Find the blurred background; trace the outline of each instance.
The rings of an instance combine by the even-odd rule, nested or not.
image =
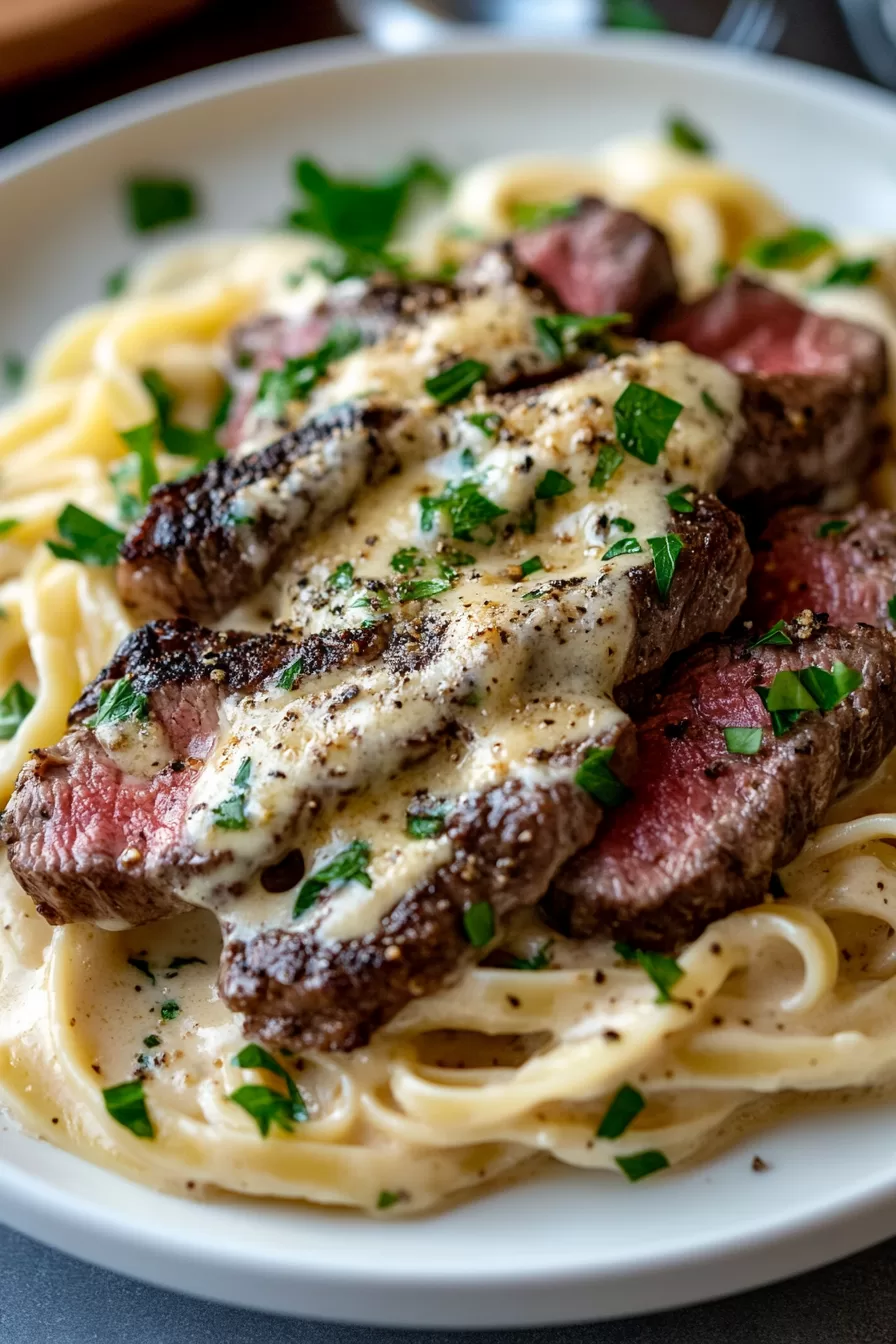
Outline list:
[[[521,30],[559,36],[603,26],[668,29],[766,49],[896,85],[896,0],[249,0],[103,0],[0,0],[0,144],[8,143],[72,113],[165,78],[247,54],[364,30],[375,40],[394,47],[439,40],[447,19],[484,19]]]

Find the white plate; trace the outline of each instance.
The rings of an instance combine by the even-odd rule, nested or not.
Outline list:
[[[102,277],[134,254],[117,209],[117,183],[135,168],[175,169],[203,183],[211,226],[244,229],[277,218],[288,197],[288,162],[297,151],[311,150],[338,168],[369,170],[423,148],[455,166],[505,151],[586,149],[610,135],[656,127],[670,108],[684,108],[712,132],[726,156],[764,181],[805,218],[843,228],[894,231],[896,213],[896,102],[875,90],[788,62],[751,59],[686,40],[626,38],[575,47],[513,46],[504,38],[405,59],[374,57],[349,42],[271,54],[181,79],[82,116],[0,155],[0,349],[27,348],[56,316],[97,295]],[[18,1134],[0,1133],[0,1219],[71,1253],[160,1284],[254,1307],[374,1324],[456,1326],[540,1324],[647,1311],[728,1293],[813,1267],[896,1232],[896,1119],[893,1106],[856,1104],[777,1123],[709,1164],[632,1187],[614,1178],[554,1168],[533,1180],[417,1222],[378,1224],[350,1215],[227,1199],[198,1205],[155,1194]],[[760,1176],[749,1166],[756,1151],[772,1166]]]

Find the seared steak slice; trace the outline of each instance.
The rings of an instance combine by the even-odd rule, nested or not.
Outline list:
[[[601,199],[588,197],[581,201],[576,213],[537,230],[515,234],[511,244],[517,258],[555,292],[564,310],[589,316],[618,312],[631,313],[633,329],[639,331],[676,299],[677,287],[671,254],[664,235],[637,214],[613,206]]]
[[[455,976],[474,955],[462,923],[465,909],[488,901],[499,927],[503,916],[538,901],[562,861],[588,841],[600,819],[601,807],[570,781],[536,788],[516,781],[466,798],[447,821],[446,832],[453,846],[453,858],[427,882],[405,895],[370,936],[338,942],[276,928],[261,933],[246,943],[237,941],[225,946],[219,990],[231,1008],[247,1013],[246,1034],[292,1048],[349,1051],[365,1044],[374,1031],[414,998],[433,992]],[[614,747],[614,768],[622,777],[631,770],[633,733],[629,727],[596,745]]]
[[[864,504],[832,516],[806,507],[782,511],[773,518],[757,544],[745,615],[760,633],[779,619],[791,619],[806,609],[825,613],[830,623],[847,628],[860,623],[893,630],[896,625],[890,606],[896,594],[896,514]]]
[[[395,417],[387,411],[346,406],[334,410],[253,454],[214,460],[202,473],[155,487],[146,515],[131,529],[121,549],[116,581],[124,604],[145,617],[189,615],[206,621],[221,615],[245,597],[259,591],[300,537],[320,529],[364,487],[380,480],[397,462],[381,430]]]
[[[724,497],[748,512],[815,499],[828,487],[862,477],[872,466],[879,447],[875,435],[877,406],[888,385],[888,369],[884,340],[875,332],[852,322],[813,313],[779,293],[734,272],[719,289],[695,303],[681,306],[653,329],[654,340],[679,340],[695,351],[720,362],[739,375],[743,386],[742,414],[747,426],[722,492]]]
[[[602,934],[632,941],[637,947],[670,949],[699,933],[711,921],[763,898],[773,871],[792,860],[845,783],[871,775],[896,744],[896,641],[887,633],[864,628],[847,631],[791,625],[792,645],[751,648],[747,641],[706,644],[687,659],[673,675],[654,712],[638,726],[638,761],[630,799],[614,812],[590,847],[571,860],[556,877],[550,915],[575,936]],[[862,673],[862,685],[831,711],[805,713],[790,730],[777,738],[755,688],[770,685],[778,672],[819,666],[829,671],[837,661]],[[755,756],[728,752],[725,727],[762,725],[762,746]]]
[[[23,769],[4,818],[3,832],[13,873],[50,923],[113,921],[121,925],[148,922],[184,908],[183,892],[191,877],[227,858],[225,851],[199,857],[183,834],[191,793],[221,730],[220,711],[224,699],[235,692],[251,693],[297,659],[299,648],[285,636],[214,632],[182,620],[145,626],[127,638],[110,664],[84,693],[71,712],[69,733],[52,749],[36,751]],[[309,675],[355,664],[381,653],[386,629],[380,628],[308,638],[300,647],[304,671]],[[147,718],[91,727],[102,694],[125,677],[135,693],[148,698]]]

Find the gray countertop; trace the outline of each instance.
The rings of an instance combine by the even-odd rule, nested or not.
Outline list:
[[[235,1344],[376,1344],[387,1332],[288,1320],[193,1300],[153,1288],[83,1264],[0,1227],[0,1344]],[[778,1285],[718,1303],[642,1319],[532,1332],[512,1331],[463,1337],[500,1344],[519,1339],[565,1344],[851,1344],[896,1344],[896,1245],[894,1241],[833,1266]],[[237,0],[212,0],[213,22],[209,13],[183,25],[177,42],[162,34],[87,70],[74,72],[0,96],[0,143],[102,99],[179,71],[254,50],[340,31],[332,0],[286,4],[279,0],[257,0],[248,8]],[[856,74],[860,68],[837,13],[835,0],[787,0],[791,21],[783,51]],[[676,27],[700,32],[708,15],[703,0],[657,0]]]

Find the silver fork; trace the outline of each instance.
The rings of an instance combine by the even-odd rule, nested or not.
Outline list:
[[[732,0],[713,35],[714,39],[727,45],[747,50],[772,52],[777,47],[787,26],[787,17],[777,0]]]

